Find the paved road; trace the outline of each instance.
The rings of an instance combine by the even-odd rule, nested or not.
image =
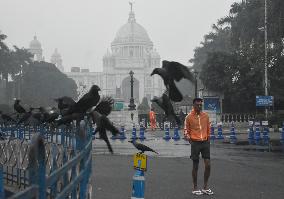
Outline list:
[[[155,134],[146,134],[148,140],[144,141],[144,144],[148,145],[158,151],[161,154],[157,155],[148,153],[149,157],[148,162],[148,170],[145,175],[146,181],[145,198],[152,199],[184,199],[191,198],[246,199],[284,199],[284,183],[283,179],[284,175],[284,157],[283,153],[262,152],[253,150],[243,150],[243,146],[239,146],[227,144],[217,143],[211,146],[212,162],[212,174],[210,180],[210,186],[215,193],[213,196],[204,196],[195,197],[191,195],[192,180],[191,175],[191,170],[192,164],[189,158],[190,150],[190,145],[183,140],[176,142],[173,141],[165,142],[161,137],[163,133],[159,132]],[[92,180],[93,188],[93,198],[100,199],[126,199],[131,197],[132,185],[132,177],[134,173],[132,166],[132,154],[136,152],[132,145],[126,141],[122,142],[118,140],[112,142],[115,153],[113,156],[109,154],[105,145],[101,140],[94,140],[93,153],[94,158],[93,165],[93,176]],[[199,187],[202,187],[203,169],[202,163],[199,170]]]

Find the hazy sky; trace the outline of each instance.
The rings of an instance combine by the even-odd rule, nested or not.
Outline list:
[[[1,9],[0,16],[0,30],[8,36],[6,42],[9,46],[16,45],[20,47],[28,48],[30,42],[36,34],[43,47],[43,52],[46,61],[50,61],[50,57],[56,47],[62,56],[64,69],[69,71],[71,67],[76,66],[83,68],[88,68],[92,71],[102,71],[102,58],[106,51],[110,46],[119,28],[127,22],[129,11],[130,11],[129,0],[18,0],[0,0]],[[217,21],[221,17],[228,15],[231,4],[240,0],[136,0],[133,7],[137,22],[145,28],[154,44],[162,59],[173,60],[189,65],[187,61],[194,56],[194,48],[198,46],[203,39],[204,34],[208,33],[211,29],[211,25]]]

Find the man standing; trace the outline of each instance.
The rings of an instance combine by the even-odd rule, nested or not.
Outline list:
[[[149,116],[151,129],[152,131],[156,129],[156,115],[153,108],[152,107],[150,113],[149,111]]]
[[[193,108],[191,112],[186,116],[185,120],[184,135],[187,140],[191,143],[191,158],[193,162],[192,176],[193,180],[193,187],[192,194],[196,195],[200,195],[205,194],[212,195],[213,191],[208,188],[208,181],[210,174],[210,144],[209,140],[210,136],[210,126],[208,114],[202,111],[202,104],[203,100],[200,98],[195,98],[193,101]],[[197,177],[199,161],[199,156],[200,152],[204,161],[205,166],[204,177],[204,184],[202,190],[197,189]]]

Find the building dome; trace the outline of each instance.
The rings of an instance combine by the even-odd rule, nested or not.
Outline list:
[[[150,39],[146,30],[140,24],[136,23],[135,16],[133,11],[132,10],[129,14],[129,18],[127,23],[120,28],[117,32],[114,40],[112,43],[112,45],[120,44],[124,43],[141,43],[151,45],[153,45],[151,40]]]
[[[38,41],[36,36],[33,37],[35,38],[31,41],[29,47],[30,45],[30,49],[41,49],[41,43]]]
[[[57,47],[54,52],[51,56],[51,59],[60,58],[61,60],[61,56],[58,52]]]

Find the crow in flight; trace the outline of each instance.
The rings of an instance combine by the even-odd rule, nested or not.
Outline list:
[[[112,149],[111,145],[107,136],[106,130],[110,131],[114,136],[118,135],[120,133],[118,129],[114,126],[113,125],[108,118],[104,115],[99,113],[100,112],[94,111],[92,113],[93,124],[94,123],[96,124],[95,135],[98,131],[101,139],[103,139],[106,143],[110,152],[113,153],[113,149]]]
[[[19,105],[20,101],[19,99],[15,99],[14,106],[14,108],[16,112],[21,114],[22,113],[26,113],[26,111],[20,104]]]
[[[162,63],[162,68],[156,68],[152,71],[151,76],[155,74],[159,75],[163,79],[165,87],[166,87],[169,92],[169,98],[173,101],[178,102],[182,101],[183,97],[181,93],[178,89],[174,81],[179,81],[183,78],[187,79],[193,82],[194,80],[194,76],[189,70],[187,67],[177,62],[171,62],[164,60]]]
[[[164,93],[163,94],[161,97],[155,97],[150,101],[157,103],[157,105],[161,107],[164,111],[167,118],[174,118],[178,126],[182,125],[181,124],[180,118],[175,114],[174,109],[170,100],[168,96]]]
[[[114,126],[113,125],[107,117],[110,113],[111,112],[114,101],[111,97],[104,97],[96,107],[91,113],[92,119],[93,119],[93,123],[96,124],[95,135],[98,131],[101,139],[103,139],[106,143],[110,152],[113,153],[113,149],[112,149],[111,145],[107,136],[106,130],[109,130],[114,136],[120,133],[118,129]]]
[[[93,107],[94,106],[96,106],[100,99],[100,96],[98,92],[100,91],[100,89],[97,85],[93,85],[89,91],[89,92],[84,95],[81,99],[68,109],[67,113],[65,115],[71,114],[74,113],[81,113],[85,114],[87,110]]]
[[[5,122],[9,122],[16,123],[15,119],[14,119],[8,115],[3,113],[1,112],[3,111],[0,111],[0,115],[4,122],[5,124]]]
[[[158,153],[149,147],[141,143],[136,142],[135,140],[130,140],[132,141],[127,141],[131,143],[135,146],[136,150],[137,149],[142,152],[139,153],[144,153],[146,151],[154,152],[154,153],[158,154]]]

